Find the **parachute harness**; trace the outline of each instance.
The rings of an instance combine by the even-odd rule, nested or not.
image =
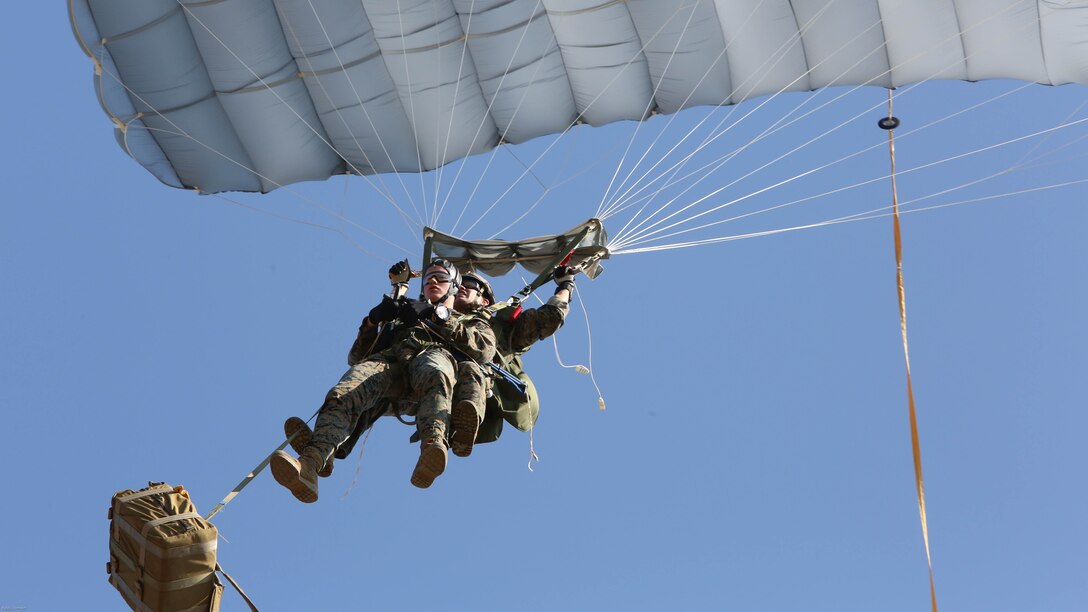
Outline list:
[[[891,167],[889,176],[891,181],[894,243],[894,247],[897,271],[896,275],[901,332],[906,370],[906,382],[908,398],[909,417],[916,486],[922,531],[928,567],[932,612],[938,611],[929,541],[917,416],[911,378],[906,320],[906,310],[902,260],[902,243],[896,181],[894,138],[894,129],[900,124],[899,119],[892,115],[893,105],[892,89],[888,89],[888,116],[878,121],[878,126],[888,132],[889,155]]]

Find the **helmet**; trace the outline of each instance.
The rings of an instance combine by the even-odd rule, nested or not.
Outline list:
[[[452,295],[456,295],[461,285],[462,279],[461,275],[455,265],[449,260],[442,258],[434,258],[427,266],[424,270],[423,282],[426,283],[426,271],[431,268],[436,267],[440,267],[446,270],[450,278],[450,285],[446,295],[442,298],[443,300]]]
[[[481,275],[473,271],[465,273],[462,278],[462,281],[466,281],[470,279],[474,280],[480,287],[478,290],[481,295],[491,304],[495,304],[495,297],[490,283]]]

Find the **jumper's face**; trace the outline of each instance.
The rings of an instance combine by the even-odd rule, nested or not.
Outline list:
[[[454,303],[454,309],[463,312],[478,307],[482,307],[491,304],[482,294],[479,290],[478,285],[471,279],[465,279],[456,296]]]
[[[443,298],[450,289],[451,278],[447,270],[439,266],[432,266],[425,271],[423,278],[423,294],[426,299],[433,303]]]

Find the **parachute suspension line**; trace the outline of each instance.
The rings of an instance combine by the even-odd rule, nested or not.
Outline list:
[[[424,167],[422,161],[417,129],[417,122],[408,59],[408,52],[402,53],[407,86],[406,88],[408,100],[413,138],[419,171],[418,176],[420,184],[421,199],[425,210],[427,201],[423,179]],[[397,10],[399,27],[401,34],[401,43],[402,49],[408,50],[405,38],[405,32],[403,18],[403,13],[401,9],[401,0],[397,0]]]
[[[795,180],[807,174],[824,169],[875,149],[881,145],[873,145],[814,169],[771,186],[735,199],[726,203],[683,219],[665,227],[652,232],[648,230],[689,209],[707,199],[781,160],[799,150],[857,120],[874,107],[870,107],[831,129],[777,158],[701,198],[650,226],[641,232],[631,235],[618,235],[615,241],[621,248],[680,234],[715,225],[724,221],[717,222],[695,228],[690,228],[662,236],[654,236],[677,226]],[[909,136],[1001,98],[1025,89],[1030,84],[1025,84],[1006,92],[913,130],[903,136]],[[936,162],[911,169],[905,172],[914,172],[935,165],[982,152],[998,146],[1002,146],[1022,139],[1015,139]],[[923,81],[905,88],[900,95],[904,95],[928,81]],[[1032,137],[1044,132],[1038,132],[1022,138]],[[875,181],[866,181],[855,186],[859,186]],[[772,210],[781,206],[776,206],[765,210]],[[806,198],[793,203],[811,199]]]
[[[345,80],[351,88],[356,100],[375,136],[391,168],[395,166],[380,132],[375,125],[350,74],[317,11],[312,0],[306,0],[324,36]],[[410,224],[407,214],[397,204],[384,180],[371,160],[344,116],[340,108],[334,106],[322,79],[314,78],[316,82],[329,101],[341,123],[351,136],[355,145],[359,150],[367,164],[374,170],[387,194],[387,198],[406,221]],[[423,215],[399,173],[394,173],[417,216],[416,227],[409,226],[409,230],[418,230],[423,224]],[[289,30],[312,73],[316,73],[311,60],[290,22],[284,20],[285,24]],[[358,173],[357,169],[345,157],[345,161]]]
[[[912,385],[909,356],[903,269],[902,242],[897,191],[895,165],[894,130],[899,124],[899,120],[892,115],[893,93],[888,89],[888,117],[879,121],[879,127],[887,131],[890,162],[890,181],[892,201],[894,245],[900,326],[905,363],[910,427],[916,490],[918,498],[918,505],[928,568],[932,611],[938,612],[929,539],[922,467],[921,453],[915,401]]]
[[[736,179],[700,198],[637,232],[618,238],[616,242],[621,246],[632,244],[649,239],[658,234],[680,225],[787,184],[862,154],[865,150],[854,153],[806,171],[745,195],[667,225],[658,229],[653,229],[747,178],[757,173],[843,127],[853,120],[848,120],[819,136],[815,137]],[[667,203],[675,202],[675,198]]]
[[[320,204],[260,173],[254,169],[238,161],[191,135],[175,123],[122,81],[118,74],[104,68],[103,62],[99,58],[92,56],[96,66],[96,76],[100,78],[102,74],[109,76],[133,98],[137,100],[150,109],[152,113],[162,119],[177,131],[172,131],[155,128],[146,125],[140,126],[149,132],[157,131],[187,138],[216,155],[267,182],[320,211],[374,236],[406,252],[400,245],[390,242],[384,237],[370,229],[355,223],[329,210]],[[145,114],[141,111],[124,126],[126,146],[127,151],[127,131],[135,119],[140,118]],[[120,122],[109,108],[105,100],[101,99],[102,105],[108,114],[116,122]],[[97,45],[105,52],[104,45]]]
[[[530,206],[526,207],[524,211],[510,223],[492,234],[488,239],[496,239],[499,235],[508,230],[518,223],[531,213],[558,184],[549,185],[545,186],[541,180],[533,173],[534,177],[544,190]],[[572,160],[572,156],[567,156],[557,174],[561,176],[565,173],[567,167]],[[524,162],[510,149],[506,151],[517,161],[524,166]],[[575,141],[577,143],[578,133],[575,133]]]
[[[606,206],[598,207],[608,209],[599,214],[599,218],[606,218],[614,214],[615,210],[642,181],[661,164],[692,135],[698,132],[703,124],[710,119],[711,115],[709,112],[704,118],[699,121],[696,125],[689,129],[687,133],[663,155],[659,156],[657,161],[628,188],[622,193],[612,199]],[[750,112],[735,123],[729,125],[725,130],[720,129],[738,111],[734,104],[713,129],[709,130],[700,143],[692,153],[663,172],[653,182],[660,179],[671,170],[675,168],[677,172],[685,165],[687,159],[699,152],[707,145],[726,133],[741,122],[745,117],[750,116]],[[762,70],[767,63],[773,61],[770,68],[776,67],[786,54],[796,43],[799,37],[791,37],[766,58],[757,70],[753,71],[751,75],[734,90],[743,89],[757,74],[763,75],[753,84],[753,88],[759,85],[770,69]],[[642,207],[628,222],[617,235],[622,235],[630,223],[636,220],[649,204]],[[711,69],[726,54],[732,44],[731,40],[714,60]],[[624,180],[624,185],[627,181],[645,157],[644,155]],[[742,29],[747,26],[748,22],[758,9],[758,5],[742,25]],[[720,104],[726,104],[732,96],[731,94],[726,98]],[[675,117],[675,113],[666,127],[670,125]],[[650,146],[655,146],[661,135]],[[768,101],[764,101],[757,108],[761,107]],[[772,99],[776,97],[777,93],[768,98]],[[707,74],[699,82],[699,85],[705,79]],[[690,93],[684,102],[690,99]],[[763,0],[759,3],[763,5]]]
[[[237,201],[217,193],[212,193],[213,197],[242,208],[265,215],[301,225],[328,231],[338,235],[350,243],[355,249],[368,256],[378,261],[384,262],[388,259],[380,257],[366,249],[341,229],[297,219],[253,206]]]
[[[714,167],[659,207],[650,215],[628,230],[630,221],[616,237],[621,241],[629,234],[636,237],[667,221],[671,218],[684,212],[704,201],[705,197],[651,224],[646,225],[659,214],[689,192],[746,149],[770,135],[778,131],[780,124],[817,97],[814,95],[803,100],[798,106],[782,117],[751,141],[720,158],[719,162],[713,162],[689,175],[696,174],[711,165]],[[704,142],[697,150],[689,154],[673,167],[675,169],[665,184],[661,185],[658,189],[635,215],[632,220],[640,216],[647,206],[670,184],[675,184],[673,180],[678,172],[703,148],[722,136],[770,102],[789,87],[806,75],[802,75],[750,111],[740,119]],[[730,186],[756,173],[778,161],[778,158],[764,166],[732,182]],[[810,143],[806,144],[782,156],[779,160],[788,156]],[[831,132],[826,132],[812,141],[818,140]],[[717,131],[721,125],[721,121],[715,129]],[[814,70],[816,65],[809,69]]]
[[[637,240],[631,239],[618,243],[618,247],[626,252],[633,252],[630,247],[650,241],[662,240],[679,235],[692,232],[779,209],[857,188],[887,179],[888,175],[860,182],[844,187],[838,188],[755,211],[712,222],[643,240]],[[839,218],[818,224],[801,226],[805,228],[828,224],[835,224],[854,217],[881,211],[888,208],[883,208]],[[957,158],[949,158],[900,172],[899,174],[912,173],[950,161]],[[947,190],[950,191],[968,186],[986,180],[1001,173],[993,175]],[[707,244],[720,241],[717,239],[709,239],[708,243],[700,240],[693,243],[683,243],[679,246],[694,246],[698,244]],[[945,120],[946,118],[908,132],[908,136]],[[857,153],[863,153],[881,145],[875,145]],[[789,231],[796,228],[788,228],[783,231]],[[618,248],[614,244],[613,249]],[[973,154],[978,151],[966,154]]]
[[[642,44],[623,65],[622,69],[618,70],[609,82],[605,83],[598,94],[585,105],[586,110],[590,108],[609,90],[611,86],[635,60],[644,55],[646,48],[656,37],[661,32],[660,28],[656,33]],[[562,130],[548,147],[529,165],[530,169],[542,160],[569,132],[573,127],[579,123],[581,119],[577,118]],[[522,173],[476,221],[463,232],[467,234],[502,200],[507,196],[520,181],[524,179],[526,173]]]
[[[465,200],[451,231],[455,233],[493,163],[501,146],[527,98],[531,86],[535,83],[548,51],[548,47],[546,43],[537,61],[531,77],[527,86],[523,88],[523,92],[509,121],[499,138],[499,144],[492,148],[487,161],[469,195]],[[510,59],[495,90],[500,92],[504,82],[512,69],[514,60],[517,56],[533,21],[539,15],[542,0],[537,0],[530,18],[526,23],[519,38],[517,46]],[[489,103],[486,115],[489,115],[497,98],[496,94]],[[461,164],[454,181],[455,186],[463,171],[465,165]],[[474,141],[485,123],[482,119]],[[447,195],[447,201],[452,193],[452,185]]]
[[[654,252],[684,248],[688,248],[767,236],[802,230],[863,221],[868,221],[891,217],[892,212],[880,212],[892,209],[889,206],[810,224],[699,240],[680,243],[634,248],[627,246],[619,250],[609,249],[612,256]],[[936,210],[1038,192],[1084,184],[1088,184],[1088,178],[999,194],[939,204],[907,210],[902,209],[908,204],[940,195],[936,194],[900,203],[900,216]],[[865,183],[871,183],[889,178],[885,176]],[[955,191],[956,187],[945,191]]]
[[[158,110],[123,82],[118,75],[107,69],[104,73],[112,78],[134,99],[151,109],[154,114],[163,120],[177,131],[173,131],[147,126],[142,127],[149,132],[160,132],[185,137],[214,154],[239,167],[299,200],[332,217],[342,221],[383,241],[406,253],[410,252],[402,246],[389,240],[380,234],[371,229],[347,219],[308,197],[289,187],[281,184],[203,142],[187,132]]]
[[[863,186],[888,179],[888,175],[884,175],[876,179],[872,179],[851,185],[837,188],[827,192],[794,200],[764,209],[745,213],[741,215],[708,223],[703,224],[693,228],[688,228],[680,231],[658,236],[652,240],[664,240],[669,237],[704,229],[712,227],[719,224],[750,217],[781,208],[803,203],[807,201],[847,191],[854,188]],[[907,201],[904,205],[917,203],[919,201],[932,198],[949,193],[996,178],[1000,175],[1016,171],[1020,168],[1025,167],[1023,163],[1018,162],[1011,167],[989,175],[982,178],[949,188],[937,193]],[[1014,93],[1025,88],[1023,87],[1018,87],[1014,90],[996,97],[964,110],[952,114],[923,126],[915,128],[912,132],[908,132],[905,136],[909,136],[946,121],[957,115],[973,110],[984,104]],[[853,218],[871,215],[872,213],[891,208],[887,207],[868,211],[855,213],[850,216],[831,220],[826,222],[826,224],[832,224],[842,222],[848,220],[864,220],[862,219],[850,219]],[[950,158],[928,163],[913,169],[899,172],[900,174],[911,173],[937,166],[946,162],[953,161],[958,158]],[[960,203],[956,203],[949,205],[942,205],[938,207],[930,207],[922,210],[927,210],[949,206],[956,204],[967,204],[974,200],[965,200]],[[989,149],[980,149],[976,151],[969,151],[967,155],[974,155],[978,152]],[[1068,186],[1068,183],[1041,188],[1050,188],[1064,186]],[[980,199],[993,199],[997,197],[1005,197],[1003,196],[993,196]],[[1026,192],[1015,192],[1007,195],[1017,195]],[[1012,142],[998,144],[997,146],[1003,146]],[[628,248],[624,251],[629,254],[632,250]],[[682,246],[694,246],[694,244],[688,243]],[[815,227],[815,225],[805,225],[805,228],[810,227]],[[873,219],[878,217],[866,217],[866,219]],[[1072,124],[1067,124],[1058,127],[1060,128]],[[626,245],[631,246],[634,242],[630,242]],[[1027,189],[1027,191],[1035,191],[1035,189]],[[1034,136],[1039,134],[1028,135],[1028,137]],[[792,228],[788,228],[786,231],[792,230]],[[720,242],[716,240],[712,242]],[[1078,181],[1072,184],[1079,183]]]
[[[801,36],[827,9],[831,3],[819,10],[803,27],[799,28],[797,35],[792,37],[780,45],[778,49],[769,56],[758,69],[736,88],[736,90],[744,89],[755,75],[761,75],[759,79],[752,85],[752,89],[758,86],[771,71],[770,69],[763,70],[763,66],[773,60],[772,68],[776,67],[785,58],[788,51],[796,46],[801,40]],[[733,115],[736,111],[735,105],[703,139],[699,146],[696,147],[696,150],[687,156],[677,164],[674,164],[672,168],[663,172],[654,182],[662,177],[675,167],[674,177],[690,158],[700,151],[711,142],[716,140],[741,122],[745,117],[752,115],[750,112],[733,124],[731,124],[723,131],[719,133],[721,126],[727,122]],[[695,133],[704,122],[710,118],[709,112],[698,124],[689,130],[687,134],[664,155],[660,157],[657,161],[624,192],[612,200],[608,205],[608,209],[612,210],[621,205],[630,193],[656,168],[666,159],[690,136]],[[682,107],[687,102],[701,83],[709,75],[710,71],[724,56],[732,44],[732,39],[725,47],[715,60],[696,86],[680,106]],[[787,88],[806,76],[816,67],[814,66],[801,75],[791,83],[774,94],[766,101],[762,102],[757,109],[775,98]],[[627,176],[622,184],[626,184],[630,177],[648,154],[649,150],[647,151]],[[741,26],[741,29],[745,28],[750,20],[756,13],[757,6]],[[730,96],[722,100],[721,104],[727,103],[732,94]],[[651,147],[655,146],[661,135],[651,145]],[[645,205],[635,216],[636,217],[645,209]],[[675,115],[666,126],[670,125]],[[626,226],[619,232],[622,234]],[[665,134],[663,130],[660,134]],[[858,34],[855,38],[862,35]]]
[[[213,38],[264,87],[286,108],[321,141],[335,153],[335,148],[321,132],[307,121],[272,87],[247,64],[213,31],[182,2],[178,0],[178,3],[189,17],[198,24]],[[361,176],[363,173],[349,161],[345,159],[345,163]],[[380,195],[384,195],[381,191],[376,189]]]
[[[943,42],[948,42],[954,37],[960,37],[964,34],[975,28],[983,25],[992,19],[998,18],[1011,11],[1014,5],[1010,5],[1001,11],[988,17],[966,29],[966,30],[961,31],[947,37]],[[878,75],[866,83],[861,84],[854,87],[850,90],[836,98],[835,100],[837,100],[859,89],[863,86],[867,84],[873,83],[882,76],[890,75],[895,67],[891,67],[880,75]],[[886,42],[875,48],[867,54],[862,58],[856,61],[854,65],[848,68],[841,73],[840,76],[844,76],[851,70],[858,65],[863,61],[874,53],[878,52],[886,46]],[[863,35],[870,29],[882,25],[882,21],[878,20],[864,31],[856,36],[845,44],[840,47],[839,51],[846,49],[848,45],[852,43]],[[920,53],[913,57],[907,59],[899,64],[900,65],[913,61],[918,58],[929,53],[929,51],[925,51]],[[598,218],[605,219],[613,214],[619,210],[614,210],[611,207],[608,212],[598,215]],[[665,172],[658,176],[658,178],[650,182],[647,186],[656,182],[662,178],[664,174],[670,172],[667,169]],[[805,27],[809,27],[813,22],[815,18],[819,16],[819,12],[814,18],[809,20]],[[649,175],[649,170],[639,181],[639,182],[646,178],[644,177]],[[952,67],[960,62],[953,62],[948,65]],[[701,145],[696,151],[691,154],[693,155],[703,148]],[[713,164],[713,162],[707,165],[700,169],[701,170]],[[828,104],[831,104],[828,102],[823,105],[817,109],[822,108]],[[616,235],[618,236],[622,234],[624,230],[623,229]],[[697,129],[702,123],[701,121],[700,124],[696,126],[692,129]],[[805,73],[811,72],[815,67],[815,66]],[[690,177],[693,173],[684,177],[685,179]],[[966,61],[970,56],[967,56],[963,59]],[[811,110],[810,113],[806,113],[805,117],[812,112],[816,112]],[[731,116],[731,112],[723,121]],[[745,117],[746,118],[752,113],[748,113]],[[715,135],[714,139],[716,140],[719,137]],[[722,122],[719,122],[718,128],[720,127]],[[723,100],[722,102],[723,104],[728,100]],[[799,118],[793,121],[795,122],[801,119]],[[642,189],[639,189],[637,193],[642,191]],[[685,159],[682,163],[686,163]],[[657,164],[653,167],[656,168]],[[622,211],[622,208],[618,209]],[[824,7],[826,10],[827,6]],[[743,87],[744,84],[740,85]],[[773,95],[777,96],[777,92],[776,94]],[[926,79],[927,81],[931,79]],[[780,91],[778,93],[781,93],[781,89]],[[704,144],[706,141],[704,139]],[[651,172],[653,169],[651,167]],[[636,181],[636,186],[638,183]],[[674,182],[670,184],[675,184]],[[1038,21],[1036,18],[1036,22]],[[623,199],[622,197],[619,199]],[[939,73],[940,71],[936,72]],[[792,124],[793,122],[789,123]],[[717,130],[717,128],[714,129]]]
[[[807,103],[812,98],[807,98],[792,111],[778,121],[754,139],[723,157],[722,161],[716,164],[714,168],[693,184],[661,206],[658,210],[627,232],[630,236],[625,235],[622,231],[617,236],[617,241],[636,241],[645,237],[649,237],[708,213],[714,212],[720,208],[715,208],[682,220],[656,231],[650,231],[655,227],[684,212],[722,191],[790,156],[813,143],[826,137],[866,114],[871,108],[856,115],[814,138],[735,180],[724,187],[716,190],[660,220],[646,226],[647,222],[678,199],[719,169],[726,163],[755,143],[774,133],[779,129],[783,129],[851,93],[861,88],[863,85],[857,85],[849,91],[784,125],[774,130],[783,120],[791,115]],[[802,75],[796,79],[771,97],[761,103],[741,118],[735,125],[749,117],[778,95],[794,84],[805,75]],[[884,43],[872,51],[866,56],[856,61],[854,66],[865,60],[869,56],[883,48]],[[875,146],[858,151],[854,155],[841,158],[837,163],[875,148]],[[680,162],[680,166],[684,165],[699,150],[697,150]],[[733,126],[714,136],[714,140],[728,132]],[[725,205],[728,205],[756,194],[750,194]],[[840,50],[845,48],[853,41],[848,41]],[[799,176],[779,184],[780,185],[800,177]],[[834,164],[828,164],[817,169],[822,169]],[[810,71],[814,69],[819,65],[811,67]],[[878,76],[868,82],[873,82]],[[854,68],[851,66],[847,71]],[[883,73],[888,74],[890,70]],[[879,24],[878,20],[874,25]]]
[[[634,199],[637,195],[669,174],[669,178],[648,198],[652,201],[663,190],[680,183],[700,173],[704,173],[702,178],[698,179],[680,195],[688,192],[719,169],[726,163],[753,145],[774,134],[793,125],[858,90],[866,84],[858,85],[828,101],[787,122],[786,120],[814,100],[826,90],[822,89],[801,101],[795,108],[781,117],[773,124],[747,143],[691,172],[678,180],[674,180],[676,176],[691,159],[705,148],[726,134],[776,98],[797,81],[795,80],[762,102],[735,122],[722,130],[721,126],[732,117],[734,110],[730,111],[704,139],[697,148],[640,188],[634,189],[663,161],[674,151],[676,146],[652,167],[622,196],[616,199],[610,209],[608,217],[636,204],[646,198]],[[844,49],[858,38],[880,24],[879,19],[842,46],[840,50]],[[844,71],[846,73],[883,48],[881,44]],[[627,228],[645,209],[648,204],[643,206],[616,236],[621,236]],[[808,75],[821,64],[816,64],[798,78]],[[657,210],[647,221],[657,215]]]
[[[986,19],[979,23],[971,27],[973,28],[968,28],[968,30],[964,30],[963,32],[959,32],[953,35],[949,36],[946,40],[951,40],[953,36],[957,36],[956,37],[960,36],[967,31],[982,24],[991,19],[998,17],[1002,14],[1008,12],[1010,9],[1007,7],[1006,9],[1002,11],[998,14],[992,15]],[[853,92],[861,87],[861,85],[858,85],[849,91],[845,93],[838,97],[840,98]],[[885,75],[890,74],[892,69],[891,68],[880,75],[879,75],[873,79],[872,79],[868,82],[872,82],[874,81],[881,76]],[[868,55],[871,55],[885,46],[884,43],[877,48],[870,52],[866,57],[868,57]],[[622,229],[617,235],[618,240],[619,239],[623,239],[624,238],[623,234],[625,233]],[[926,80],[916,84],[907,89],[913,89],[913,88],[926,82],[931,79],[926,79]],[[611,211],[608,213],[606,213],[605,217],[609,216],[615,212],[619,212],[616,209],[615,211]],[[651,184],[662,178],[663,174],[650,183]],[[685,179],[691,176],[696,173],[692,173],[684,177]],[[862,60],[858,60],[858,62],[855,62],[855,66],[856,65],[866,58],[862,58]],[[641,212],[645,209],[645,205],[637,214],[641,214]],[[700,170],[704,169],[710,165],[713,165],[713,162],[707,166],[702,167]],[[908,61],[907,62],[911,61],[916,58],[910,58],[904,61]],[[960,62],[954,62],[949,65],[951,66],[955,64],[957,64]],[[929,51],[925,51],[927,52],[920,53],[919,56],[923,55]],[[800,120],[800,118],[799,118],[794,120],[794,121],[789,124],[791,124],[796,121]],[[828,104],[830,104],[830,102],[823,105],[820,108],[822,108]],[[815,111],[811,111],[804,116],[806,116],[812,112],[816,112]],[[698,152],[698,150],[694,152],[691,154],[693,155]],[[748,114],[744,116],[747,117],[751,115],[751,113]],[[714,139],[715,139],[722,134],[718,134],[720,135],[714,137]],[[704,179],[699,179],[696,184],[702,180]],[[650,219],[651,218],[657,214],[655,212],[655,215],[651,215]],[[709,177],[709,172],[704,178],[705,179],[708,175]],[[680,163],[686,163],[686,159],[684,161]],[[878,21],[874,26],[880,23]],[[747,147],[742,147],[741,151],[742,150]],[[675,201],[675,198],[669,202]],[[670,182],[670,185],[675,183]],[[623,210],[621,209],[626,207],[622,207],[619,210]],[[938,73],[941,71],[937,71],[936,75]],[[687,191],[689,190],[685,190],[685,194]],[[627,224],[630,225],[630,222]],[[721,125],[719,122],[719,126]],[[624,229],[626,229],[626,225]],[[812,21],[808,22],[811,23],[811,22]],[[860,35],[861,34],[857,35],[860,36]],[[846,46],[842,47],[845,48],[845,47]],[[819,110],[819,108],[818,109],[815,110]],[[793,112],[789,113],[792,114],[792,113]],[[676,174],[672,175],[675,176],[675,175]],[[694,186],[695,185],[691,186],[694,187]],[[641,191],[641,190],[642,189],[638,190]],[[700,149],[702,148],[701,146]],[[679,222],[682,223],[684,222]]]
[[[1027,152],[1015,163],[1010,166],[1009,170],[1022,167],[1027,167],[1027,159],[1033,155],[1049,140],[1053,134],[1049,134],[1039,141],[1031,150]],[[1079,105],[1065,117],[1064,122],[1069,122],[1088,105],[1088,99]],[[1057,151],[1072,145],[1068,143],[1055,148],[1040,156],[1040,159],[1047,155],[1051,155]],[[1073,142],[1076,142],[1086,137],[1082,136]]]
[[[909,136],[959,115],[1006,96],[1020,91],[1032,85],[1033,84],[1025,84],[1012,91],[994,97],[968,108],[942,118],[925,126],[920,127],[907,133],[904,137]],[[788,127],[833,103],[839,101],[844,97],[858,90],[862,86],[857,86],[831,100],[828,101],[816,108],[809,111],[803,115],[792,120],[788,123],[777,128],[768,134],[769,135],[777,132],[784,128]],[[713,161],[675,181],[670,180],[664,187],[665,188],[678,184],[711,166],[718,162]],[[731,152],[726,156],[733,157],[749,145],[744,146]],[[900,95],[903,95],[922,83],[906,87]],[[862,111],[852,119],[858,119],[868,111]],[[873,179],[856,185],[858,186],[870,183],[880,179]],[[877,148],[880,145],[873,145],[862,152]],[[709,177],[708,172],[703,179],[699,179],[697,183]],[[623,210],[626,206],[616,209],[615,213]],[[617,234],[617,238],[622,238],[622,230]],[[643,199],[633,200],[629,206]],[[832,192],[825,192],[824,196]],[[761,133],[760,138],[764,137]]]
[[[643,120],[639,121],[628,142],[626,149],[617,164],[610,181],[603,194],[594,217],[599,217],[601,211],[605,206],[617,178],[645,122],[646,117],[655,104],[658,92],[686,34],[694,16],[697,5],[692,2],[690,14],[674,47],[662,72],[662,77],[655,86],[642,113]],[[653,147],[653,142],[642,155],[617,187],[621,188],[635,171]],[[681,4],[662,25],[659,32],[678,15],[685,7]],[[697,88],[698,83],[689,94],[687,100]],[[673,121],[670,117],[669,125]],[[703,79],[707,78],[704,73]]]
[[[434,63],[438,66],[442,66],[443,45],[437,28],[432,28],[434,36],[432,46],[437,56]],[[437,204],[437,197],[435,197],[434,208],[430,204],[430,198],[425,192],[422,196],[426,212],[427,227],[434,227],[435,208]],[[440,158],[436,158],[435,167],[432,172],[434,181],[433,188],[437,190]],[[434,133],[434,150],[437,155],[441,141],[440,134],[440,129],[435,128]],[[438,23],[438,4],[431,1],[433,23]],[[454,97],[450,110],[452,115],[456,106],[456,100]],[[441,114],[438,106],[436,103],[433,114],[437,116]],[[398,0],[398,16],[402,15],[399,8],[400,0]],[[403,42],[405,33],[402,27],[401,32]],[[413,95],[410,86],[408,95]],[[409,63],[405,57],[405,66]],[[421,175],[421,186],[424,184]],[[459,80],[460,74],[455,77]],[[425,112],[424,116],[431,114]]]
[[[434,214],[428,227],[437,227],[439,218],[445,203],[444,198],[441,208],[439,204],[440,189],[449,151],[449,145],[455,120],[455,113],[461,82],[463,78],[465,59],[468,48],[468,35],[471,30],[472,20],[475,13],[476,0],[472,0],[469,7],[469,14],[463,33],[461,55],[457,75],[457,81],[452,99],[453,103],[451,109],[449,122],[441,159],[435,174],[435,191]],[[474,138],[467,149],[471,151],[481,130],[479,127]],[[480,127],[485,125],[489,112],[481,117]],[[438,6],[436,2],[434,9],[437,18]],[[441,53],[442,48],[440,45],[437,52]],[[436,140],[439,138],[436,132]]]

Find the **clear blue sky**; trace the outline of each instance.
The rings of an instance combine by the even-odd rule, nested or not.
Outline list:
[[[558,366],[550,343],[533,350],[529,363],[545,402],[532,442],[541,460],[529,472],[530,436],[513,431],[452,465],[430,490],[417,490],[407,482],[418,452],[403,424],[381,421],[359,455],[338,464],[315,505],[302,505],[264,473],[214,521],[224,535],[219,558],[264,610],[927,610],[928,580],[914,487],[890,220],[885,218],[695,248],[615,257],[600,280],[578,284],[591,321],[594,371],[608,407],[601,413],[591,379]],[[205,512],[280,441],[284,417],[311,414],[340,373],[358,321],[386,289],[384,270],[404,253],[350,225],[371,226],[418,257],[417,235],[395,220],[363,179],[338,179],[268,196],[203,197],[162,186],[118,148],[92,89],[92,66],[73,40],[62,3],[25,4],[1,45],[8,62],[3,210],[0,231],[0,391],[7,465],[0,473],[0,607],[43,611],[124,609],[121,598],[106,581],[107,509],[112,493],[153,480],[185,485]],[[1088,548],[1084,379],[1088,364],[1084,237],[1087,190],[1083,184],[904,216],[909,327],[938,599],[944,610],[1083,610],[1088,599],[1084,552]],[[738,197],[872,145],[872,152],[753,200],[748,212],[880,176],[888,166],[883,133],[874,126],[886,92],[869,88],[829,107],[711,178],[720,186],[859,112],[863,118],[717,198]],[[1032,87],[897,143],[900,167],[911,168],[1083,117],[1084,87]],[[946,203],[1085,179],[1084,129],[1073,128],[1052,139],[982,154],[900,177],[900,197],[907,201],[988,175],[1028,156],[1043,164],[926,203]],[[593,215],[630,125],[579,131],[568,153],[539,167],[542,181],[609,159],[555,192],[507,236],[521,237],[566,229]],[[887,206],[890,188],[883,182],[722,227],[707,236],[791,227]],[[907,131],[1017,88],[1013,83],[933,84],[901,94],[895,105]],[[558,342],[566,363],[589,363],[585,320],[578,305]],[[504,153],[479,199],[486,205],[520,171]],[[801,96],[759,110],[758,133]],[[517,200],[498,207],[487,235],[519,214]],[[532,201],[540,186],[519,186],[518,201]],[[545,145],[533,143],[515,150],[526,161]],[[521,280],[498,279],[497,290],[510,294]]]

